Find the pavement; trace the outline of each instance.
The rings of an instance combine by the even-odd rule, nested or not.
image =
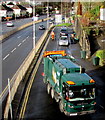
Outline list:
[[[87,59],[88,58],[82,58],[81,53],[81,48],[79,42],[75,43],[77,44],[71,44],[69,48],[70,48],[71,52],[71,55],[76,59],[77,63],[83,67],[83,69],[84,67],[86,71],[91,70],[92,70],[96,69],[100,67],[99,65],[94,65],[93,62],[93,56],[91,56],[91,57]],[[75,32],[74,26],[73,24],[72,27],[74,30]]]
[[[78,64],[82,66],[82,67],[86,69],[86,71],[96,69],[101,66],[98,65],[96,66],[94,65],[93,64],[93,59],[92,58],[88,59],[84,58],[85,59],[81,58],[81,48],[79,44],[79,43],[75,44],[72,44],[70,47],[71,51],[71,55],[75,58]]]

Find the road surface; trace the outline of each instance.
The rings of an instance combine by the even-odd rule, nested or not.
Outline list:
[[[76,44],[72,44],[68,47],[62,47],[58,46],[57,42],[59,35],[59,29],[57,29],[55,30],[57,34],[56,41],[50,41],[46,50],[66,50],[67,53],[72,55],[77,59],[79,64],[86,69],[86,72],[96,81],[98,94],[97,93],[96,100],[97,103],[96,108],[96,112],[95,114],[87,115],[72,117],[68,117],[61,113],[59,109],[59,105],[54,101],[56,100],[51,99],[51,96],[47,94],[46,86],[43,82],[43,78],[41,74],[42,74],[43,70],[43,63],[41,60],[40,66],[38,70],[35,78],[34,81],[29,98],[25,113],[24,119],[30,120],[34,119],[32,120],[105,120],[105,116],[104,118],[105,112],[105,93],[104,95],[105,89],[104,91],[105,85],[105,80],[104,82],[105,74],[105,67],[98,68],[98,67],[92,65],[91,61],[83,60],[80,57],[80,47],[78,43]]]
[[[25,18],[13,20],[11,21],[15,24],[14,25],[13,27],[7,27],[6,23],[8,22],[6,21],[0,23],[0,28],[2,28],[0,32],[0,35],[4,34],[16,28],[28,23],[32,22],[32,17],[28,18]],[[46,18],[46,15],[42,15],[37,19],[42,19]]]
[[[18,32],[17,32],[14,34],[7,38],[6,38],[5,42],[2,43],[2,89],[4,89],[7,85],[7,81],[9,77],[11,79],[18,69],[25,59],[32,49],[33,47],[33,26],[29,26],[31,27],[28,27]],[[37,24],[36,25],[36,37],[35,42],[39,41],[38,40],[43,34],[45,30],[39,30],[38,28],[40,24],[43,24],[41,23],[39,23]],[[44,25],[46,26],[46,22],[43,22]]]

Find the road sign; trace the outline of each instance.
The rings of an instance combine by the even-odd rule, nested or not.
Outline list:
[[[55,17],[55,22],[56,24],[61,23],[62,23],[62,15],[60,14],[56,14]]]
[[[38,17],[37,16],[33,16],[32,19],[33,21],[37,21],[38,19]]]

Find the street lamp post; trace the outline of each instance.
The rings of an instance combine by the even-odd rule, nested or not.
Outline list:
[[[49,16],[49,0],[47,0],[47,19]],[[47,31],[49,27],[49,20],[47,20]]]
[[[34,21],[35,13],[35,4],[34,0],[33,1],[33,50],[35,47],[35,35],[36,37],[35,32],[35,25]]]
[[[62,10],[62,0],[61,1],[61,15],[63,15]]]

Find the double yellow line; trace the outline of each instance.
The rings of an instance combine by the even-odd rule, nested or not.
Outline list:
[[[38,60],[33,72],[28,85],[26,90],[24,98],[20,112],[18,120],[19,119],[20,120],[24,118],[24,116],[26,109],[29,97],[30,92],[34,81],[35,77],[36,74],[41,61],[43,57],[43,55],[41,55]],[[50,38],[51,37],[49,37],[43,49],[42,54],[44,52],[49,42]]]

